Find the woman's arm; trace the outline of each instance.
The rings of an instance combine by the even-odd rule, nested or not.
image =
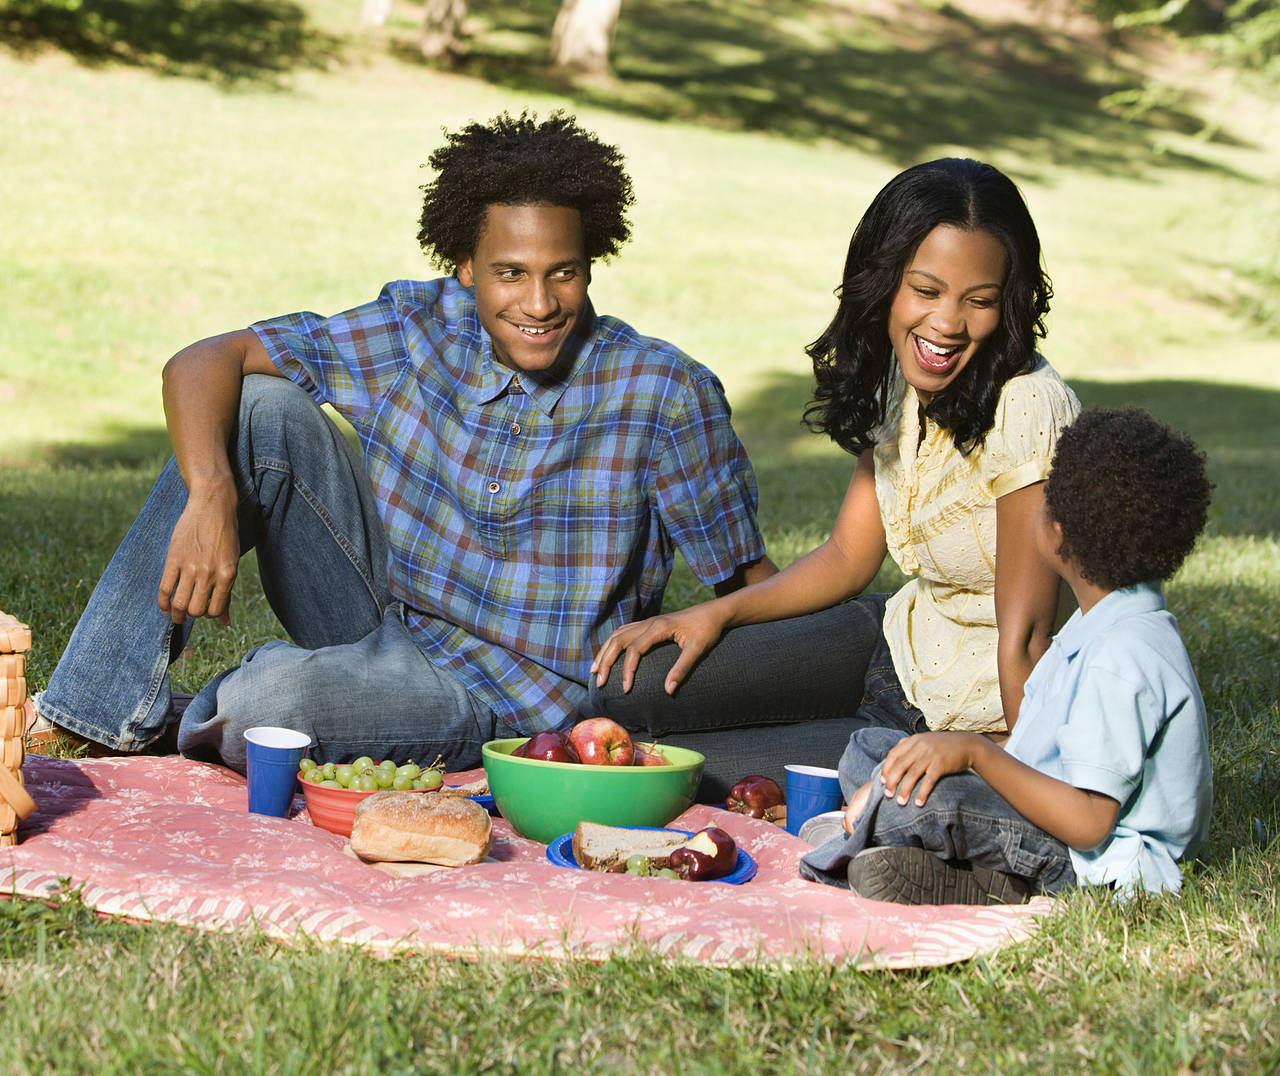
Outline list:
[[[880,770],[885,796],[896,797],[899,804],[906,805],[914,787],[914,803],[922,807],[941,776],[973,770],[1030,822],[1069,846],[1081,850],[1090,850],[1103,841],[1114,827],[1120,805],[1106,794],[1076,787],[1027,766],[985,737],[973,733],[941,732],[910,736],[893,746]]]
[[[999,497],[996,501],[995,613],[998,631],[997,664],[1002,705],[1006,726],[1011,730],[1016,723],[1026,679],[1051,642],[1057,618],[1061,579],[1039,554],[1036,543],[1036,530],[1044,499],[1042,481]]]
[[[641,656],[659,643],[675,641],[682,652],[671,669],[664,688],[672,694],[699,658],[714,646],[725,630],[734,626],[793,617],[827,608],[861,592],[877,573],[886,553],[886,541],[876,496],[872,453],[869,449],[860,456],[829,540],[780,572],[703,604],[620,627],[606,640],[591,665],[599,685],[606,683],[613,664],[622,656],[622,690],[629,691]]]

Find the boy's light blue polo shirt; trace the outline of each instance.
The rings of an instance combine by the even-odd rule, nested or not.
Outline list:
[[[1201,851],[1206,841],[1212,800],[1206,712],[1199,687],[1174,617],[1167,611],[1159,584],[1144,584],[1111,592],[1083,615],[1078,610],[1063,627],[1028,679],[1018,721],[1005,748],[1010,754],[1039,771],[1069,783],[1116,799],[1121,804],[1113,831],[1096,849],[1070,852],[1078,880],[1094,884],[1115,884],[1119,889],[1178,890],[1182,881],[1178,861]]]

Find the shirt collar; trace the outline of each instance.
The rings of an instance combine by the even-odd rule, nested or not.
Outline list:
[[[1056,641],[1069,659],[1092,639],[1120,621],[1133,616],[1163,610],[1166,606],[1160,582],[1147,582],[1113,591],[1101,599],[1084,615],[1078,609],[1058,633]]]
[[[582,317],[565,346],[554,375],[542,377],[510,369],[493,357],[491,337],[480,323],[472,302],[468,318],[478,344],[478,380],[466,389],[466,393],[477,404],[488,404],[511,390],[513,381],[518,377],[519,391],[526,393],[540,410],[550,417],[569,385],[587,364],[594,349],[596,315],[589,299]]]

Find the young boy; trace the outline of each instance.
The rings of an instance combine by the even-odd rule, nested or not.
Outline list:
[[[1212,799],[1205,707],[1174,617],[1166,610],[1160,584],[1177,570],[1205,524],[1210,492],[1202,453],[1187,439],[1138,409],[1086,411],[1060,436],[1037,533],[1037,549],[1073,589],[1079,607],[1030,674],[1016,726],[1003,748],[982,735],[940,731],[907,737],[883,728],[855,732],[841,762],[842,774],[880,762],[870,782],[846,790],[845,830],[803,857],[801,875],[852,889],[864,897],[910,904],[1019,902],[1038,892],[1055,893],[1075,883],[1176,891],[1182,882],[1179,862],[1200,852],[1206,837]],[[804,836],[824,836],[815,822]]]

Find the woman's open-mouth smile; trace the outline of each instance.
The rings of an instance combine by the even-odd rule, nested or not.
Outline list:
[[[953,368],[964,351],[963,345],[945,348],[931,342],[913,332],[912,337],[917,362],[924,370],[932,374],[939,375],[945,374]]]

